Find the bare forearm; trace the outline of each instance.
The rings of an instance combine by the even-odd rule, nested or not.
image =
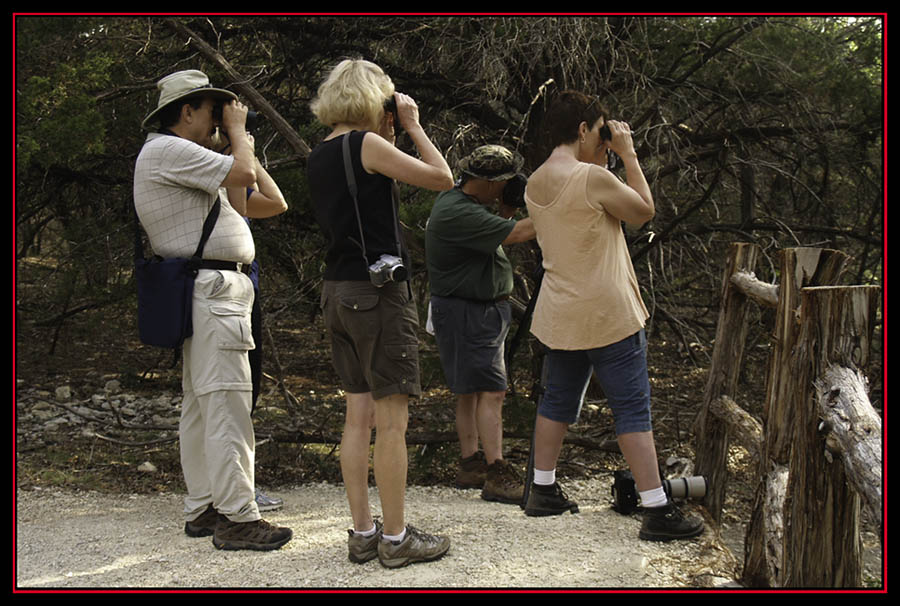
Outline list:
[[[626,184],[634,190],[641,198],[646,206],[646,212],[648,215],[648,221],[655,213],[655,206],[651,190],[640,165],[636,153],[631,153],[622,158],[626,173]]]

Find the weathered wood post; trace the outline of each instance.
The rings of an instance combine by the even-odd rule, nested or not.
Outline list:
[[[732,283],[731,277],[738,272],[753,272],[759,250],[758,246],[748,243],[734,243],[731,247],[730,255],[724,271],[720,310],[713,353],[703,403],[699,413],[695,432],[696,438],[695,470],[697,474],[705,476],[709,487],[703,503],[709,513],[716,522],[720,522],[727,481],[728,425],[711,410],[724,397],[734,399],[746,340],[747,328],[746,315],[750,300]]]
[[[763,411],[764,443],[754,504],[745,539],[745,559],[742,578],[743,585],[754,587],[780,587],[783,580],[783,534],[788,471],[795,425],[793,417],[797,396],[791,381],[791,362],[796,356],[795,347],[799,333],[798,313],[800,304],[800,292],[803,287],[836,284],[849,257],[839,251],[811,248],[794,248],[781,251],[779,294],[776,315],[776,323],[769,363],[766,397]]]
[[[827,426],[822,423],[818,395],[812,387],[817,380],[824,379],[827,371],[833,367],[854,369],[864,368],[868,361],[879,288],[866,286],[806,288],[801,291],[801,329],[792,365],[792,390],[797,393],[794,423],[797,429],[791,454],[784,542],[784,587],[860,587],[862,582],[861,539],[859,532],[860,495],[849,482],[844,464],[826,447]]]

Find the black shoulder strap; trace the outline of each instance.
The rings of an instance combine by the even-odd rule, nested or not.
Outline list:
[[[344,135],[342,143],[342,148],[345,171],[349,191],[353,200],[359,231],[360,239],[359,245],[361,249],[366,268],[370,266],[366,253],[366,249],[357,198],[358,190],[352,165],[350,149],[350,134],[349,132]]]
[[[367,269],[370,265],[366,255],[366,251],[362,227],[357,198],[358,190],[352,165],[350,149],[350,133],[346,133],[343,138],[342,144],[345,172],[349,190],[353,199],[360,235],[360,242],[358,243],[361,247]],[[398,211],[399,197],[396,182],[392,178],[391,183],[391,200],[396,243],[397,247],[397,256],[402,259],[402,250],[400,242]]]

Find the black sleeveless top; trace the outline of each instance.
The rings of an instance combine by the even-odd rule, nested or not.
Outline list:
[[[344,137],[350,136],[350,153],[358,190],[358,205],[369,264],[376,262],[382,254],[397,255],[397,234],[400,229],[395,229],[393,203],[391,192],[392,180],[384,175],[367,173],[361,162],[361,144],[366,131],[353,131],[349,133],[321,143],[312,150],[307,163],[309,187],[314,215],[327,240],[325,280],[369,280],[367,265],[359,244],[360,236],[353,200],[348,187],[344,165],[342,145]],[[405,266],[409,268],[408,253],[401,237],[401,248]]]

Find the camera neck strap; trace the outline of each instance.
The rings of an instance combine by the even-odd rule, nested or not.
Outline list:
[[[343,136],[342,146],[343,156],[346,177],[348,186],[354,205],[360,237],[360,242],[356,243],[361,247],[363,257],[367,271],[371,264],[367,256],[360,213],[357,200],[358,190],[352,164],[350,149],[350,134],[349,132]],[[393,215],[393,220],[397,250],[397,256],[402,259],[399,230],[399,223],[397,213],[397,204],[398,198],[396,190],[396,183],[391,179],[391,194],[392,198],[391,203]]]

